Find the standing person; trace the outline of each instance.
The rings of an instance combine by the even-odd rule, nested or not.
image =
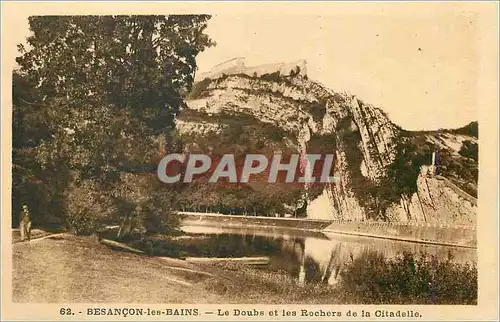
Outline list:
[[[20,223],[21,241],[24,241],[26,238],[29,242],[30,241],[31,235],[31,219],[29,211],[27,205],[23,205],[23,208],[20,215]]]

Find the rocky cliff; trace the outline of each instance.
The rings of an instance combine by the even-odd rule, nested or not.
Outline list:
[[[177,121],[177,127],[185,139],[187,146],[220,146],[219,138],[231,132],[249,130],[247,134],[234,135],[235,143],[254,132],[255,137],[248,140],[261,142],[261,148],[277,149],[311,153],[334,153],[336,157],[333,171],[339,180],[322,187],[296,197],[298,201],[293,207],[302,207],[308,217],[351,220],[421,221],[437,223],[441,222],[467,224],[475,223],[476,206],[473,201],[477,190],[477,123],[475,133],[467,129],[415,132],[406,131],[391,122],[382,110],[364,102],[353,95],[335,92],[308,78],[299,65],[279,64],[272,69],[267,66],[263,70],[267,72],[251,73],[242,72],[240,61],[233,69],[219,68],[212,76],[196,83],[189,97],[187,109],[181,112]],[[439,177],[431,166],[432,152],[437,152]],[[290,73],[283,72],[283,65]],[[252,130],[247,128],[251,122]],[[231,153],[229,145],[227,153]]]

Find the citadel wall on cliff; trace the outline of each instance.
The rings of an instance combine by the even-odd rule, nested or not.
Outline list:
[[[214,79],[219,77],[224,74],[229,75],[244,74],[250,76],[260,76],[273,73],[278,72],[282,75],[290,75],[291,72],[297,72],[301,75],[306,76],[307,74],[306,60],[299,60],[287,63],[280,62],[248,67],[245,64],[245,57],[235,57],[235,58],[225,61],[213,67],[210,71],[196,75],[196,81],[200,81],[207,78]]]

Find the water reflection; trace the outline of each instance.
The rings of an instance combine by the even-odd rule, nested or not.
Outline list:
[[[453,260],[460,263],[476,261],[476,253],[474,249],[413,243],[365,237],[277,228],[247,227],[213,227],[189,225],[181,227],[185,232],[191,234],[193,238],[183,240],[182,244],[185,256],[204,257],[234,257],[268,256],[270,260],[269,265],[263,268],[278,271],[284,271],[296,278],[302,283],[311,282],[334,284],[339,280],[340,273],[346,263],[352,261],[362,254],[369,251],[379,251],[387,258],[392,258],[406,250],[417,254],[421,252],[436,256],[438,260],[448,258],[449,254],[453,256]]]

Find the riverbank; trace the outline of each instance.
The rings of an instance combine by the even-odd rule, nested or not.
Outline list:
[[[310,285],[302,288],[296,281],[284,274],[255,271],[239,266],[220,264],[194,264],[178,259],[161,257],[153,257],[114,250],[88,237],[81,237],[68,234],[60,234],[29,242],[20,242],[13,244],[13,302],[62,303],[89,302],[100,303],[255,303],[281,303],[334,304],[339,303],[339,299],[333,288]]]
[[[60,303],[91,302],[96,303],[151,303],[222,304],[353,304],[358,303],[373,304],[377,303],[396,304],[474,304],[477,298],[477,271],[475,266],[456,264],[449,261],[439,261],[417,258],[409,253],[395,259],[387,259],[377,253],[368,253],[351,261],[341,273],[342,282],[334,285],[318,282],[304,284],[285,273],[263,269],[258,269],[231,262],[195,264],[178,259],[163,257],[154,257],[110,248],[95,238],[77,236],[61,233],[29,241],[13,243],[13,302]],[[417,271],[409,270],[408,267],[419,267]]]

